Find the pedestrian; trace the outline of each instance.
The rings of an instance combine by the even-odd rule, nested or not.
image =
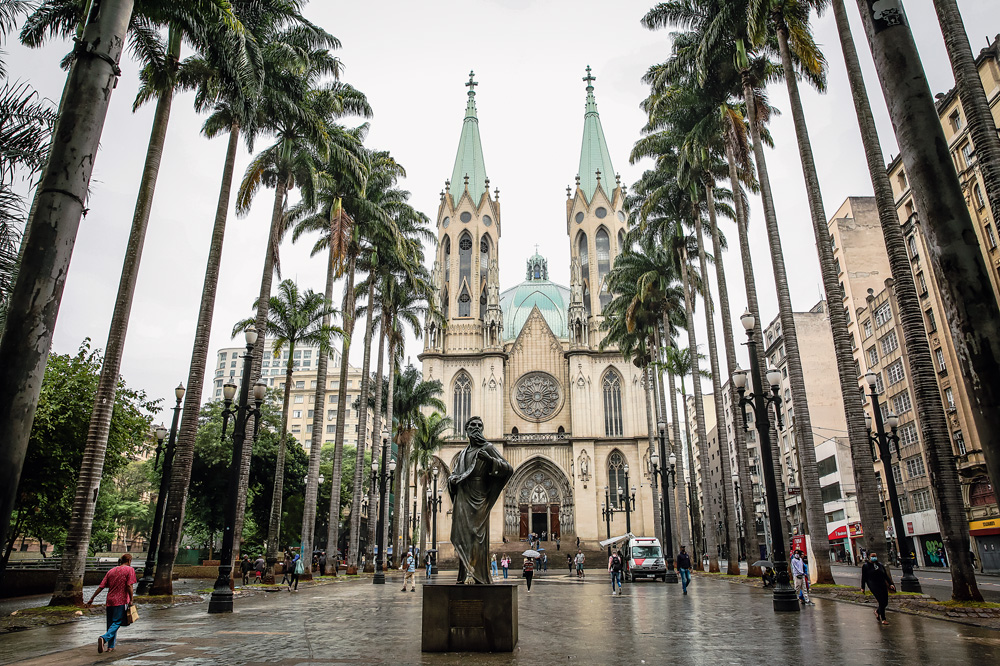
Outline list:
[[[259,555],[254,563],[255,577],[255,583],[261,583],[263,575],[265,565],[265,561],[263,555]]]
[[[573,576],[574,562],[573,556],[569,553],[567,553],[567,564],[570,576]]]
[[[557,553],[560,549],[560,539],[558,535],[555,536],[555,540],[557,551]]]
[[[937,557],[940,563],[940,566],[945,567],[949,566],[947,564],[945,552],[943,548],[938,548],[936,552]]]
[[[543,553],[541,558],[542,568],[543,571],[547,571],[547,554]]]
[[[425,556],[425,561],[424,561],[426,573],[426,578],[430,578],[432,573],[433,561],[432,555],[428,552]]]
[[[106,610],[107,632],[98,638],[98,653],[102,653],[106,650],[114,651],[116,644],[117,632],[124,622],[127,610],[133,599],[133,592],[132,585],[137,583],[135,571],[131,564],[132,557],[130,553],[125,553],[120,558],[119,565],[111,569],[105,576],[86,605],[91,607],[94,600],[102,589],[107,589]]]
[[[323,575],[325,573],[327,560],[325,551],[323,551],[319,554],[318,561],[318,567],[319,575]]]
[[[534,559],[530,557],[525,557],[522,569],[523,576],[527,584],[527,590],[530,591],[534,568]]]
[[[578,578],[584,578],[584,568],[585,556],[582,552],[582,550],[578,550],[575,560],[577,575]]]
[[[492,576],[498,576],[499,572],[498,571],[498,566],[497,557],[495,553],[491,556],[491,572]]]
[[[506,579],[508,578],[508,572],[511,561],[511,558],[505,553],[501,559],[501,566],[503,570],[503,578]]]
[[[616,594],[621,595],[622,560],[620,552],[616,549],[609,558],[608,569],[611,575],[612,595]]]
[[[406,591],[407,580],[409,580],[411,587],[411,592],[415,592],[415,571],[416,559],[412,552],[408,552],[400,567],[404,572],[404,579],[401,591]],[[430,569],[428,565],[428,573]]]
[[[304,573],[305,567],[303,558],[299,555],[296,555],[292,563],[292,572],[290,576],[289,589],[291,592],[294,582],[294,588],[297,592],[297,587],[300,575]]]
[[[867,561],[862,568],[861,587],[863,595],[866,585],[879,604],[875,612],[877,620],[883,625],[889,625],[885,613],[888,602],[888,591],[895,591],[895,587],[890,574],[885,565],[878,561],[877,553],[871,552]]]
[[[795,590],[799,600],[804,604],[812,605],[808,595],[808,586],[806,580],[806,566],[802,557],[802,551],[797,549],[794,553],[791,563],[791,572],[793,577]]]
[[[240,568],[242,576],[242,584],[245,586],[249,584],[250,577],[250,573],[253,569],[253,563],[249,559],[248,555],[244,554],[242,557],[240,564]]]
[[[290,584],[292,572],[292,568],[293,560],[290,552],[286,551],[284,555],[283,568],[283,576],[281,582],[282,585],[286,584]]]
[[[675,561],[679,572],[683,590],[683,594],[687,595],[687,588],[691,579],[691,560],[690,556],[686,551],[686,547],[682,545]]]
[[[580,547],[580,539],[578,536],[576,539],[576,547],[579,551]]]

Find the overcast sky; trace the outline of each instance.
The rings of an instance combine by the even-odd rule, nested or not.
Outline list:
[[[367,144],[391,151],[407,170],[412,204],[434,220],[444,180],[451,175],[460,132],[469,71],[475,69],[481,134],[490,183],[501,191],[503,233],[499,249],[502,289],[523,281],[525,260],[537,244],[549,261],[551,279],[569,284],[569,248],[565,216],[565,189],[577,172],[583,124],[585,66],[593,67],[598,107],[615,168],[630,185],[648,164],[629,165],[627,157],[645,119],[638,105],[648,92],[640,79],[649,66],[670,56],[670,31],[648,32],[639,24],[651,1],[621,0],[617,2],[509,0],[335,2],[314,0],[305,13],[342,41],[343,79],[365,92],[375,112]],[[199,135],[203,118],[193,113],[191,95],[175,96],[121,370],[127,382],[172,405],[172,389],[186,378],[226,145],[225,138],[209,141]],[[132,113],[137,84],[137,64],[127,61],[113,98],[91,186],[90,211],[81,226],[57,324],[53,352],[73,353],[85,337],[104,348],[153,113],[152,104]],[[830,62],[829,90],[824,96],[803,88],[803,99],[828,217],[849,196],[872,194],[833,17],[828,13],[815,21],[815,33]],[[787,99],[783,84],[770,90],[772,104],[785,112],[771,123],[776,147],[767,154],[795,310],[806,310],[822,298],[817,258]],[[258,290],[273,194],[263,190],[247,218],[229,217],[211,343],[210,370],[216,349],[232,345],[229,334],[235,321],[249,315]],[[947,91],[954,83],[931,0],[910,0],[907,11],[933,92]],[[45,97],[57,101],[66,77],[57,64],[70,45],[56,42],[33,52],[8,43],[10,77],[29,80]],[[764,323],[776,317],[776,304],[761,208],[756,201],[751,213],[751,244]],[[302,288],[324,289],[324,260],[310,257],[311,238],[281,247],[283,277],[296,279]],[[886,157],[898,152],[854,2],[847,0]],[[1000,28],[995,0],[959,0],[975,54]],[[745,301],[735,228],[727,221],[722,228],[735,248],[725,258],[734,318],[743,312]],[[405,353],[415,362],[423,341],[410,340]],[[244,172],[251,156],[241,148],[236,176]],[[361,345],[354,346],[352,361],[360,366]]]

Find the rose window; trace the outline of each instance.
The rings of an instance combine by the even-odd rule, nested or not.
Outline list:
[[[558,382],[550,374],[539,372],[527,374],[518,381],[514,389],[514,402],[520,412],[527,418],[534,420],[543,420],[553,415],[556,411],[560,404],[560,395]]]

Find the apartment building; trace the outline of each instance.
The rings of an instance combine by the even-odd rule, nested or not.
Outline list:
[[[311,445],[317,377],[317,368],[320,352],[318,347],[302,346],[293,351],[294,366],[290,399],[288,429],[307,451]],[[324,404],[323,442],[333,442],[336,430],[338,402],[340,395],[340,372],[341,354],[332,351],[328,362],[326,396]],[[244,347],[218,349],[212,392],[213,399],[222,400],[222,385],[227,382],[239,384],[242,375]],[[347,401],[345,425],[345,444],[357,445],[360,412],[353,405],[359,399],[362,374],[360,369],[349,365],[347,383]],[[286,348],[278,358],[270,352],[270,345],[266,345],[261,376],[275,392],[271,393],[279,402],[283,396],[289,352]],[[369,409],[367,423],[367,441],[371,441],[373,411]]]
[[[763,480],[760,475],[760,459],[759,442],[755,428],[753,411],[747,409],[745,423],[740,416],[738,408],[734,408],[731,399],[730,385],[731,380],[727,380],[722,387],[722,395],[726,425],[726,437],[731,470],[738,470],[737,463],[734,428],[745,426],[745,444],[747,448],[751,488],[746,497],[739,493],[743,501],[752,498],[756,525],[749,527],[756,530],[759,544],[764,548],[760,554],[761,559],[767,557],[769,538],[766,517],[767,511]],[[734,490],[738,485],[738,480],[734,480]]]

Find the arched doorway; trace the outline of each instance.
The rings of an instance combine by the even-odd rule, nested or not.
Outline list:
[[[505,491],[505,536],[509,539],[526,539],[529,533],[544,534],[547,540],[554,534],[562,536],[575,534],[572,488],[566,475],[551,461],[540,457],[529,460],[517,468]]]

